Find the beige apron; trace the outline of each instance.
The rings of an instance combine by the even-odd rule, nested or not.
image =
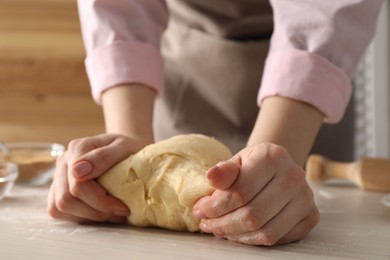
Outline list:
[[[201,133],[215,137],[229,146],[233,152],[237,152],[245,146],[254,125],[259,109],[256,102],[264,63],[268,51],[269,39],[272,33],[272,10],[268,0],[167,0],[171,16],[170,22],[162,41],[162,51],[165,61],[166,80],[164,93],[156,102],[154,118],[154,127],[156,140],[164,139],[174,135],[186,133]]]

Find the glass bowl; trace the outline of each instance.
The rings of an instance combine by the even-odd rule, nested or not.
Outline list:
[[[17,164],[19,171],[19,175],[16,181],[17,184],[36,185],[44,185],[52,179],[54,172],[57,158],[63,154],[65,149],[63,145],[57,143],[39,142],[11,142],[5,144],[8,149],[8,155],[6,156],[6,160]]]
[[[17,180],[18,174],[18,167],[15,163],[9,162],[0,162],[0,200],[4,198],[7,195],[14,185],[16,178]]]
[[[390,193],[388,194],[383,196],[381,200],[382,204],[386,206],[390,207]]]

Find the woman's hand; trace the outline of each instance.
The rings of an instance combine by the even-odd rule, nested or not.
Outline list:
[[[211,185],[217,189],[212,195],[201,198],[194,206],[194,216],[201,218],[200,228],[205,232],[230,240],[253,245],[272,245],[290,242],[304,238],[317,224],[319,220],[319,213],[313,199],[313,194],[305,179],[304,170],[294,162],[283,147],[272,144],[265,143],[245,148],[228,161],[222,162],[211,168],[207,175]]]
[[[69,143],[68,150],[58,160],[53,182],[50,188],[48,200],[48,212],[52,217],[77,222],[102,221],[107,221],[115,223],[123,223],[130,212],[127,206],[119,200],[109,195],[94,179],[100,176],[117,163],[143,148],[143,144],[139,143],[132,139],[123,135],[111,134],[101,135],[74,140]]]

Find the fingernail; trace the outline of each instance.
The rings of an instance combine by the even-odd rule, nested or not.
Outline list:
[[[219,164],[221,163],[217,163],[217,164],[211,167],[208,171],[208,172],[212,172],[218,169],[219,168]]]
[[[221,167],[226,164],[230,162],[225,161],[221,161],[219,162],[210,168],[207,173],[207,176],[211,175],[217,171],[220,170]]]
[[[112,213],[116,216],[127,217],[130,213],[130,211],[128,210],[117,210]]]
[[[80,178],[85,176],[91,172],[93,168],[92,164],[87,161],[82,161],[78,162],[73,165],[73,169],[75,173],[76,177]]]
[[[121,224],[125,223],[127,219],[125,218],[127,217],[116,216],[112,216],[109,220],[109,222],[117,224]]]
[[[209,180],[210,178],[215,172],[219,170],[219,168],[218,164],[216,165],[215,165],[208,170],[206,176]]]
[[[218,162],[215,166],[218,168],[221,168],[229,164],[231,164],[231,162],[229,161],[222,161]]]
[[[193,210],[192,213],[194,217],[201,219],[201,218],[205,218],[205,215],[203,211],[198,209],[197,210]]]
[[[202,221],[199,226],[202,231],[206,233],[211,233],[211,231],[208,226],[204,223]]]

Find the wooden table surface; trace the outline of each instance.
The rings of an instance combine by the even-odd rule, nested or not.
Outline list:
[[[380,202],[384,194],[363,191],[348,185],[318,186],[312,184],[321,214],[321,222],[314,231],[304,240],[286,245],[274,247],[258,247],[239,244],[216,238],[210,235],[173,232],[157,229],[142,229],[124,226],[106,225],[82,225],[51,219],[46,212],[46,198],[49,186],[39,187],[29,187],[16,185],[8,196],[0,201],[0,246],[1,250],[0,260],[15,259],[161,259],[219,259],[223,260],[236,259],[242,260],[257,259],[390,259],[390,207]]]

